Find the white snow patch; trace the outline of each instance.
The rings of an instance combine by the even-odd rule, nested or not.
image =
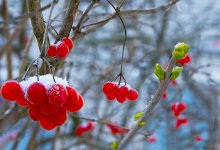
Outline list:
[[[180,43],[182,42],[178,43],[175,45],[175,48],[183,44],[186,44],[184,43]]]
[[[52,74],[47,74],[45,75],[39,76],[39,82],[44,85],[47,90],[51,85],[55,84],[55,82],[54,82]],[[37,82],[37,76],[32,76],[34,77],[29,77],[27,80],[23,81],[20,82],[20,84],[22,88],[22,90],[26,93],[27,88],[32,84],[35,82]],[[55,78],[56,84],[60,84],[64,86],[68,86],[68,81],[65,79],[60,78],[55,76]]]

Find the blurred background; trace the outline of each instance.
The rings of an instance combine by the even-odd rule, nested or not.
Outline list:
[[[220,111],[220,73],[219,69],[220,47],[220,0],[181,0],[177,2],[173,0],[142,0],[136,1],[126,0],[121,9],[121,14],[127,30],[127,39],[123,73],[129,85],[139,91],[139,99],[134,102],[127,101],[122,104],[115,101],[108,101],[102,91],[102,85],[107,81],[113,80],[115,76],[119,74],[124,33],[122,25],[119,19],[115,17],[97,26],[85,26],[105,19],[114,14],[114,10],[106,1],[102,0],[94,5],[82,23],[81,34],[74,39],[75,47],[63,62],[63,66],[57,68],[56,76],[68,79],[70,85],[77,89],[84,97],[85,103],[82,109],[74,114],[87,118],[99,120],[94,122],[94,129],[80,136],[75,135],[76,126],[88,124],[87,120],[69,114],[67,122],[61,127],[51,131],[47,131],[41,128],[38,123],[31,120],[27,113],[27,109],[19,107],[13,102],[8,103],[0,96],[0,149],[6,150],[15,149],[21,150],[28,149],[65,149],[82,150],[97,149],[102,150],[111,149],[111,143],[120,141],[127,133],[113,134],[107,124],[98,121],[112,122],[118,125],[129,128],[134,122],[134,115],[142,110],[156,92],[159,82],[153,73],[155,63],[159,63],[164,66],[168,64],[174,47],[179,42],[184,42],[190,45],[189,53],[192,59],[190,63],[184,66],[183,72],[176,82],[169,85],[166,94],[151,114],[141,132],[151,134],[151,139],[138,133],[128,145],[126,149],[147,150],[220,150]],[[13,79],[20,81],[23,74],[27,68],[28,64],[39,56],[39,48],[34,34],[29,17],[18,18],[27,12],[25,0],[0,0],[0,83]],[[54,8],[51,24],[58,32],[63,23],[68,23],[63,21],[68,5],[68,1],[59,1]],[[181,116],[188,118],[189,122],[180,128],[175,128],[175,119],[169,107],[175,102],[183,102],[187,105],[187,109]],[[82,15],[91,3],[91,0],[81,0],[70,36],[74,37],[74,29]],[[56,35],[53,29],[49,27],[49,37],[52,44],[55,40]],[[42,10],[43,18],[47,21],[50,9]],[[124,1],[120,0],[111,0],[116,7]],[[41,5],[45,6],[52,1],[41,0]],[[34,76],[35,72],[31,71],[28,76]]]

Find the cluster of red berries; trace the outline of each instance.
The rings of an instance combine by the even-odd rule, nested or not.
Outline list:
[[[126,101],[126,99],[131,100],[129,101],[134,101],[138,99],[138,95],[139,96],[137,91],[129,86],[130,85],[123,83],[125,84],[118,84],[114,82],[110,81],[104,84],[102,89],[104,93],[105,94],[107,99],[111,101],[115,99],[116,97],[116,100],[120,103],[122,103]]]
[[[27,81],[23,81],[19,83],[15,81],[8,81],[2,85],[1,90],[1,94],[6,100],[11,101],[16,101],[20,106],[29,108],[29,114],[32,120],[38,121],[43,128],[47,130],[53,130],[56,126],[60,126],[66,122],[67,118],[67,111],[71,112],[75,112],[79,111],[82,107],[84,102],[83,97],[72,87],[68,86],[67,81],[61,79],[56,77],[55,78],[57,82],[50,82],[49,75],[40,76],[40,81],[37,81],[36,77],[30,77]]]
[[[175,117],[175,126],[176,128],[180,128],[181,127],[189,122],[188,118],[184,117],[180,117],[180,114],[186,110],[187,108],[186,104],[182,102],[177,102],[173,103],[170,107],[170,108],[172,112]]]
[[[73,42],[70,38],[64,37],[66,38],[62,38],[61,41],[60,41],[57,43],[50,46],[49,47],[47,52],[48,56],[52,57],[56,57],[63,58],[67,57],[67,56],[71,50],[74,46]]]
[[[107,126],[110,130],[113,135],[117,135],[118,133],[118,135],[127,133],[130,131],[127,129],[121,128],[117,126],[117,125],[112,123],[108,123]]]
[[[177,61],[177,63],[181,66],[183,66],[191,62],[191,56],[190,55],[186,55],[185,57]]]
[[[90,132],[94,130],[94,124],[91,122],[87,122],[89,123],[85,125],[81,125],[77,126],[75,130],[75,134],[76,136],[80,136],[88,132]]]

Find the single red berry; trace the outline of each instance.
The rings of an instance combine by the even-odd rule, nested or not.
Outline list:
[[[118,93],[121,93],[119,94],[127,97],[129,91],[127,86],[123,85],[124,86],[119,86],[118,91]]]
[[[44,101],[39,104],[40,109],[43,113],[44,115],[48,116],[56,113],[60,107],[52,104],[47,101]]]
[[[53,84],[53,86],[52,84],[48,90],[47,89],[48,102],[59,107],[61,107],[66,103],[68,95],[66,88],[63,85],[59,84]]]
[[[68,46],[63,42],[59,42],[61,43],[58,43],[57,48],[57,55],[59,58],[63,58],[67,57],[69,50]]]
[[[75,135],[77,136],[81,136],[84,132],[84,128],[82,127],[77,127],[75,130]]]
[[[63,125],[67,119],[67,117],[66,110],[62,108],[63,109],[59,109],[55,114],[48,116],[48,118],[54,125],[59,126]]]
[[[131,88],[130,89],[128,92],[127,96],[128,100],[134,101],[137,100],[137,99],[139,95],[137,91],[135,89]]]
[[[51,47],[50,45],[47,52],[48,56],[53,57],[57,56],[57,49],[55,45],[51,45]]]
[[[102,91],[103,89],[103,92],[107,95],[115,94],[117,90],[117,85],[113,82],[106,82],[103,86]]]
[[[44,85],[39,82],[35,82],[29,86],[27,90],[27,98],[31,103],[36,105],[40,103],[42,101],[47,101],[46,89]]]
[[[188,118],[177,118],[175,123],[175,127],[178,128],[179,128],[188,123],[189,122]]]
[[[106,95],[106,98],[111,101],[115,99],[116,97],[116,93],[112,93],[114,94],[110,94]]]
[[[40,106],[33,105],[29,107],[29,114],[32,120],[37,121],[38,121],[44,116],[39,107]]]
[[[128,132],[129,130],[128,129],[124,129],[119,127],[116,125],[112,123],[108,123],[107,126],[109,128],[113,135],[119,134],[123,134]]]
[[[177,86],[177,84],[176,80],[172,80],[171,82],[172,86]]]
[[[19,106],[24,107],[28,107],[32,104],[25,98],[24,94],[22,97],[16,99],[16,103],[17,102]]]
[[[178,111],[180,112],[184,112],[185,111],[187,107],[185,103],[181,102],[178,104]]]
[[[66,89],[68,93],[68,97],[66,102],[65,105],[67,107],[73,105],[74,105],[78,102],[79,98],[79,96],[76,90],[73,88],[69,86],[66,86]]]
[[[1,87],[0,94],[1,92],[2,97],[9,101],[14,101],[19,98],[22,98],[23,96],[23,92],[19,83],[15,81],[8,81],[4,83]]]
[[[76,112],[80,110],[83,106],[84,102],[83,98],[79,93],[79,98],[77,103],[74,105],[67,105],[69,106],[65,105],[65,109],[68,111],[72,112]]]
[[[168,93],[166,92],[164,92],[164,95],[163,93],[162,97],[164,100],[168,98]]]
[[[80,125],[76,128],[75,133],[75,135],[80,136],[83,134],[88,133],[86,132],[91,132],[94,128],[94,124],[91,122],[90,122],[84,126]]]
[[[62,40],[68,47],[70,51],[74,46],[74,44],[72,40],[70,39],[72,38],[70,38],[64,37],[66,38],[62,38]]]
[[[194,137],[194,138],[196,142],[201,142],[203,140],[202,136],[198,135]]]
[[[116,96],[116,100],[120,103],[124,103],[126,100],[126,96],[118,92]]]
[[[156,142],[156,137],[153,135],[147,137],[147,141],[150,143],[152,143]]]
[[[46,130],[51,130],[55,128],[56,126],[51,122],[47,116],[45,116],[39,121],[41,126],[41,127],[45,129]]]

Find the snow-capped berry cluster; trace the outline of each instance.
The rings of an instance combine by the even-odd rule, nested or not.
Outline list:
[[[117,83],[110,81],[111,82],[107,82],[104,84],[102,89],[104,93],[105,94],[107,99],[111,101],[115,99],[116,97],[116,100],[120,103],[122,103],[126,101],[126,99],[131,100],[129,101],[133,101],[137,100],[138,96],[138,92],[134,89],[132,88],[127,84],[121,83],[119,86]]]
[[[181,66],[183,66],[191,62],[191,56],[189,54],[187,55],[183,58],[178,60],[177,63]]]
[[[90,132],[94,130],[94,126],[93,122],[89,122],[85,125],[81,125],[77,126],[75,130],[75,134],[76,136],[80,136],[88,132]]]
[[[31,77],[27,80],[23,81],[19,83],[15,81],[8,81],[2,85],[1,90],[1,94],[6,100],[11,101],[16,101],[20,106],[25,107],[29,107],[29,114],[32,120],[38,121],[43,128],[47,130],[53,130],[56,126],[60,126],[66,122],[67,118],[67,111],[71,112],[75,112],[79,111],[82,107],[84,103],[83,97],[72,87],[69,86],[66,80],[56,77],[55,78],[56,84],[53,80],[52,75],[48,74],[49,75],[44,75],[39,77],[39,81],[37,81],[37,77]]]
[[[189,122],[188,118],[184,117],[180,117],[180,114],[184,112],[187,108],[186,104],[182,102],[177,102],[173,103],[170,107],[170,108],[173,114],[176,118],[175,119],[175,127],[178,128],[179,128],[184,125],[188,123]]]
[[[73,42],[70,38],[64,37],[66,38],[62,38],[61,41],[60,41],[57,43],[50,46],[49,47],[47,52],[48,56],[52,57],[56,57],[63,58],[67,57],[67,56],[71,50],[74,46]]]

